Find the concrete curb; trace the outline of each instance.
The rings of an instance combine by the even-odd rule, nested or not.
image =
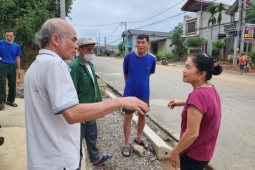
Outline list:
[[[151,142],[154,149],[156,153],[158,160],[164,160],[169,158],[169,155],[172,150],[172,148],[165,143],[149,126],[145,125],[144,131],[143,131],[146,136]],[[105,91],[108,96],[113,99],[117,97],[116,96],[110,92],[106,90],[107,91]],[[138,118],[134,113],[132,120],[137,124]]]

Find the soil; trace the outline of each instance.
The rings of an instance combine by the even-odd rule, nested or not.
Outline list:
[[[238,66],[233,66],[233,64],[227,61],[219,61],[219,62],[223,69],[224,70],[232,71],[239,72],[240,70]],[[253,65],[250,71],[250,73],[255,73],[255,66]]]

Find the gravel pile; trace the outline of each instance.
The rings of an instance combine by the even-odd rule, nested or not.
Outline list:
[[[112,113],[102,118],[98,119],[97,118],[98,136],[98,147],[101,153],[107,152],[111,153],[113,157],[105,162],[96,166],[91,165],[94,170],[154,170],[163,170],[161,163],[157,159],[155,155],[155,151],[153,149],[149,140],[144,136],[142,137],[147,140],[150,146],[145,156],[141,157],[136,154],[133,151],[130,157],[125,157],[121,154],[122,148],[124,144],[123,123],[124,114],[120,110]],[[20,98],[24,98],[24,89],[23,80],[24,74],[22,77],[17,83],[16,92],[16,97]],[[101,91],[102,96],[104,97],[103,100],[110,100],[105,95],[105,90],[107,86],[100,78],[98,80]],[[136,124],[132,122],[131,135],[130,140],[133,144],[134,137],[136,136],[137,129]],[[149,123],[158,134],[160,131],[157,126],[153,123],[147,118],[147,123]],[[161,131],[160,135],[164,140],[169,140],[168,136]],[[88,154],[86,157],[88,158]]]
[[[124,142],[123,125],[123,121],[124,115],[119,111],[115,112],[97,120],[98,132],[98,147],[101,153],[106,152],[112,153],[113,157],[102,164],[96,165],[98,166],[93,166],[93,169],[98,170],[155,170],[163,170],[161,163],[156,159],[155,153],[149,141],[143,136],[149,143],[150,147],[147,153],[144,157],[140,157],[135,153],[133,151],[130,157],[124,157],[121,153]],[[131,136],[129,140],[133,142],[137,129],[135,123],[132,123]]]

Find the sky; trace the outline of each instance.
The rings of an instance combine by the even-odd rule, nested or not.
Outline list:
[[[169,32],[173,30],[181,21],[182,24],[184,16],[190,14],[190,12],[181,11],[181,7],[189,0],[73,0],[72,10],[69,15],[71,19],[67,18],[66,19],[74,28],[76,30],[78,38],[83,37],[89,37],[93,39],[98,45],[104,45],[106,40],[106,45],[115,45],[119,44],[122,40],[121,33],[127,29],[134,29],[150,31]],[[215,0],[215,2],[221,2],[226,4],[231,5],[236,1],[234,0]]]

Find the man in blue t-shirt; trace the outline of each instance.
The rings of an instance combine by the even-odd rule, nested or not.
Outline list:
[[[17,73],[19,77],[21,73],[20,66],[20,57],[22,54],[21,50],[20,45],[14,42],[13,41],[15,37],[14,31],[10,30],[6,30],[5,33],[5,40],[0,40],[0,110],[3,110],[5,106],[5,103],[13,107],[17,107],[18,105],[14,102],[16,95],[16,70],[17,68]],[[6,98],[6,79],[8,79],[8,88],[9,86],[7,101]]]
[[[144,101],[149,105],[150,90],[149,83],[149,78],[151,74],[155,73],[156,60],[154,56],[147,52],[150,44],[149,40],[149,36],[146,34],[139,34],[137,37],[136,46],[137,50],[133,52],[127,54],[124,59],[123,66],[124,75],[125,83],[124,96],[134,96]],[[125,142],[124,146],[122,150],[122,155],[126,157],[130,156],[131,152],[131,144],[129,140],[130,136],[131,128],[131,124],[133,113],[136,111],[132,110],[123,109],[124,114],[125,112],[124,119],[123,128],[124,130]],[[145,120],[145,115],[138,115],[137,135],[133,142],[143,146],[146,150],[149,147],[148,142],[144,139],[142,139],[142,134],[145,124],[146,118]]]

